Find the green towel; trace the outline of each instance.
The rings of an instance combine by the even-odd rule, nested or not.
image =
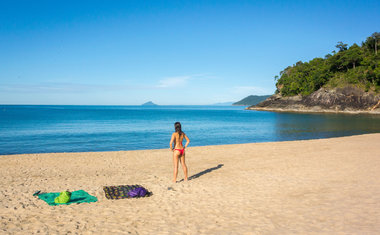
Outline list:
[[[56,198],[61,194],[59,192],[55,193],[56,192],[51,193],[47,193],[39,194],[38,197],[42,200],[43,200],[47,203],[52,206],[59,205],[68,205],[73,203],[77,203],[77,204],[81,203],[85,203],[96,202],[98,199],[96,197],[89,194],[83,190],[77,190],[79,191],[74,191],[71,193],[71,197],[69,202],[65,203],[55,203],[54,200]]]

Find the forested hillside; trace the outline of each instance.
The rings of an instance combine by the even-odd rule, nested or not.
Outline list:
[[[272,95],[267,95],[259,96],[255,95],[251,95],[237,102],[233,103],[233,105],[255,105],[265,100],[271,96]]]
[[[280,93],[283,96],[291,96],[300,94],[304,96],[308,95],[322,87],[332,88],[339,87],[343,87],[347,85],[354,85],[366,91],[372,91],[376,93],[380,93],[380,33],[375,32],[363,42],[360,46],[355,43],[349,47],[341,41],[336,46],[337,50],[327,55],[323,58],[315,58],[308,62],[298,62],[292,66],[286,68],[280,72],[280,76],[274,77],[277,81],[276,85],[277,89],[276,93]]]

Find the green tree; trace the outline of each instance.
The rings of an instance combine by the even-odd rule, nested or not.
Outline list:
[[[372,51],[377,55],[378,48],[380,43],[380,33],[376,32],[371,35],[371,36],[367,38],[365,42],[363,42],[363,46],[367,48],[368,50]]]
[[[348,67],[352,65],[352,68],[355,68],[358,63],[363,60],[362,51],[361,49],[355,42],[346,52],[344,56],[344,63],[343,61],[344,66]]]
[[[371,37],[372,37],[374,41],[374,46],[376,56],[377,54],[378,44],[380,40],[380,33],[376,32],[372,34]]]
[[[339,41],[341,42],[338,42],[338,43],[335,47],[339,49],[339,52],[347,50],[347,46],[349,45],[342,43],[344,42]]]

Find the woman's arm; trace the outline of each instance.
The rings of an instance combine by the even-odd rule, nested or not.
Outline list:
[[[173,150],[172,145],[174,141],[175,137],[174,138],[174,134],[173,132],[170,142],[170,150]]]
[[[186,148],[190,142],[190,141],[186,134],[184,134],[184,138],[186,139],[186,143],[184,148]]]

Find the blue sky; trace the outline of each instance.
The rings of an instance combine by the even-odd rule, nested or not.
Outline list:
[[[306,1],[157,1],[37,1],[0,0],[0,104],[56,104],[129,105],[140,104],[150,100],[162,105],[189,104],[210,104],[220,102],[237,101],[249,95],[261,95],[272,94],[275,89],[274,76],[286,67],[300,61],[307,61],[315,57],[322,57],[331,52],[339,40],[349,44],[362,42],[375,31],[380,32],[380,1]]]

